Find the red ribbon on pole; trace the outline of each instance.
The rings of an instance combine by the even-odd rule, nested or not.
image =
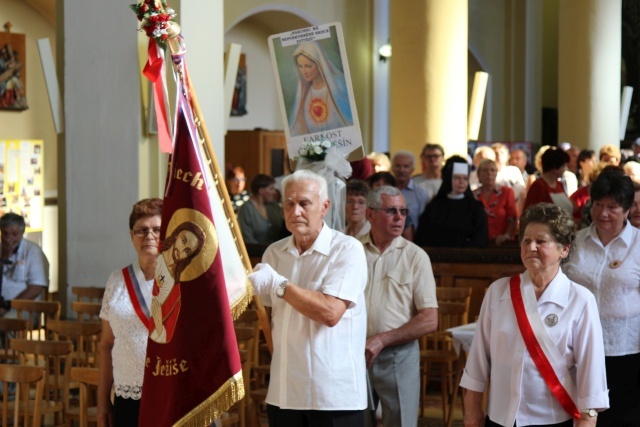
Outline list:
[[[143,70],[143,74],[152,82],[154,94],[154,105],[156,116],[159,143],[162,153],[168,153],[172,152],[173,147],[171,134],[167,117],[167,111],[165,103],[166,93],[166,82],[163,52],[158,47],[156,42],[150,38],[148,50],[148,60]]]
[[[554,396],[558,401],[566,412],[576,419],[580,419],[580,413],[572,399],[558,378],[552,366],[540,345],[528,320],[520,287],[520,275],[513,275],[510,280],[511,299],[520,331],[528,351],[534,363]]]

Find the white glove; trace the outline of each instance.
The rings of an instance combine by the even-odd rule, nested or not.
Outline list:
[[[270,295],[275,293],[277,287],[284,281],[289,281],[285,277],[278,274],[269,264],[264,263],[260,263],[255,266],[252,273],[248,277],[252,284],[255,290],[255,293],[259,295]]]

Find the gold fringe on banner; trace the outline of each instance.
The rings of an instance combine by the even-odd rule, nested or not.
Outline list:
[[[245,394],[242,372],[241,370],[226,382],[212,395],[187,414],[172,426],[176,427],[208,427],[228,409],[235,403],[243,398]]]
[[[246,309],[251,302],[253,297],[253,288],[248,278],[245,285],[245,290],[240,298],[232,303],[230,307],[233,320],[237,320]]]

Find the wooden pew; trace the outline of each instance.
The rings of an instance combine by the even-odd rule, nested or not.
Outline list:
[[[456,287],[468,287],[472,288],[471,300],[468,318],[470,322],[474,322],[479,313],[486,288],[497,279],[507,276],[522,273],[525,269],[520,260],[520,252],[518,247],[511,247],[507,248],[468,249],[450,248],[424,248],[431,260],[437,286]]]

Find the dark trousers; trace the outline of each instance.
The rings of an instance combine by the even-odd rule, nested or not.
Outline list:
[[[122,398],[116,395],[114,400],[113,417],[113,423],[114,427],[138,427],[138,420],[140,405],[140,400]]]
[[[574,420],[570,419],[568,420],[560,423],[540,425],[528,426],[519,426],[522,427],[573,427],[573,421]],[[484,426],[487,427],[504,427],[490,420],[488,416],[485,418],[485,422]],[[518,427],[515,422],[513,427]]]
[[[341,411],[303,410],[294,410],[282,409],[272,405],[267,405],[267,412],[269,427],[364,427],[364,410]]]
[[[605,362],[607,378],[607,384],[609,389],[610,409],[599,413],[597,427],[640,427],[640,354],[634,354],[630,355],[605,357]]]

